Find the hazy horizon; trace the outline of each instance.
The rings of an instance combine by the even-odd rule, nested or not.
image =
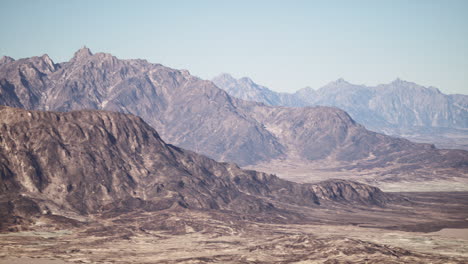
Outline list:
[[[274,90],[267,86],[263,84],[258,82],[254,79],[249,76],[235,76],[232,74],[225,72],[224,72],[210,78],[210,80],[223,74],[228,74],[235,79],[238,80],[245,78],[248,78],[256,84],[262,86],[263,86],[275,92],[289,93],[292,94],[303,88],[311,88],[316,91],[326,86],[331,83],[335,82],[339,80],[343,80],[353,85],[356,85],[370,87],[374,87],[380,85],[384,85],[389,84],[395,81],[400,80],[404,82],[415,83],[416,85],[420,85],[426,88],[434,88],[439,89],[442,93],[452,95],[456,95],[456,93],[446,93],[438,87],[433,86],[431,85],[425,86],[418,83],[416,83],[410,80],[407,80],[397,77],[387,82],[379,82],[375,84],[371,85],[366,83],[354,83],[348,80],[341,77],[338,78],[334,80],[331,80],[317,87],[313,87],[309,86],[301,87],[294,91],[278,91]],[[468,91],[464,93],[459,93],[457,94],[468,95]]]
[[[385,2],[363,1],[295,1],[291,3],[268,1],[221,3],[214,1],[175,1],[170,3],[153,1],[140,1],[135,3],[127,1],[81,1],[71,2],[49,1],[3,1],[1,5],[4,13],[0,20],[4,27],[0,28],[1,41],[0,56],[10,56],[16,59],[44,54],[48,54],[55,62],[68,61],[76,50],[85,45],[95,52],[106,52],[125,59],[139,58],[179,69],[186,69],[205,80],[225,72],[237,77],[249,77],[257,83],[279,92],[293,92],[307,86],[317,89],[340,77],[354,84],[364,84],[370,86],[390,82],[398,78],[428,87],[433,86],[448,94],[468,94],[468,21],[466,17],[468,1],[447,1],[391,1]]]

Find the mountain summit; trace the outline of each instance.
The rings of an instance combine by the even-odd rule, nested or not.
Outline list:
[[[87,58],[93,55],[90,49],[85,46],[84,46],[77,51],[76,51],[73,57],[74,60],[79,60],[85,58]]]
[[[232,96],[245,100],[260,102],[270,105],[289,105],[293,104],[296,106],[302,106],[302,102],[296,99],[292,96],[288,94],[284,93],[278,93],[274,92],[263,86],[261,86],[253,82],[253,80],[247,77],[236,79],[230,75],[226,73],[217,76],[212,79],[212,82]]]

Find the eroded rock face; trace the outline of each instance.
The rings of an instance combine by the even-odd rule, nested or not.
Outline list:
[[[122,202],[137,203],[145,201],[152,201],[163,209],[171,206],[175,203],[196,208],[222,208],[241,194],[227,182],[222,180],[221,175],[229,176],[227,169],[211,160],[165,144],[154,130],[139,118],[134,116],[106,112],[86,111],[63,113],[24,111],[17,109],[1,108],[2,162],[7,180],[1,187],[3,192],[19,191],[47,197],[60,204],[84,213],[102,210],[104,206]]]
[[[139,116],[158,131],[165,141],[221,161],[235,162],[241,166],[256,164],[275,159],[300,159],[304,162],[322,160],[327,163],[334,162],[346,169],[352,168],[367,169],[378,167],[387,167],[398,175],[406,175],[416,169],[419,176],[432,175],[435,169],[445,168],[437,171],[437,177],[467,177],[468,152],[460,151],[438,150],[428,144],[415,144],[406,140],[393,138],[369,131],[357,123],[344,111],[331,107],[315,107],[293,108],[267,106],[259,103],[243,101],[230,96],[211,82],[202,80],[190,75],[187,71],[171,69],[158,64],[152,64],[142,60],[120,60],[110,54],[100,53],[93,54],[87,48],[78,51],[69,62],[55,64],[46,56],[6,62],[0,65],[0,104],[31,109],[66,111],[85,109],[100,109],[133,114]]]
[[[338,201],[352,203],[374,205],[381,205],[386,203],[390,200],[392,200],[392,197],[385,194],[379,189],[375,187],[369,185],[365,185],[354,182],[342,180],[335,179],[333,180],[324,181],[312,187],[318,198],[323,200],[330,201]]]
[[[31,109],[66,111],[85,109],[99,109],[131,113],[140,116],[160,132],[163,138],[167,141],[210,156],[219,160],[234,161],[245,164],[283,155],[284,147],[255,120],[236,107],[229,96],[210,82],[201,80],[190,75],[185,71],[174,70],[158,64],[151,64],[142,60],[120,60],[108,54],[101,53],[93,54],[87,48],[78,51],[69,62],[50,65],[45,57],[35,57],[28,59],[23,59],[2,65],[0,71],[0,104]]]
[[[177,207],[193,209],[224,210],[246,213],[276,212],[286,214],[291,206],[317,207],[329,202],[346,202],[364,204],[384,205],[399,198],[382,192],[376,188],[352,182],[342,181],[313,184],[300,184],[282,180],[275,176],[254,171],[242,170],[236,164],[220,163],[201,155],[164,143],[155,130],[138,117],[132,115],[101,111],[74,111],[65,113],[55,112],[31,111],[1,106],[0,111],[0,171],[2,180],[0,186],[0,206],[5,209],[2,217],[11,220],[12,216],[25,219],[34,214],[50,214],[67,216],[92,214],[106,211],[125,212],[138,209],[154,211]]]

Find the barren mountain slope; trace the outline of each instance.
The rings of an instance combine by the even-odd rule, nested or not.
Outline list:
[[[232,105],[231,98],[223,91],[219,89],[210,82],[201,80],[190,75],[185,71],[174,70],[158,64],[153,64],[140,60],[119,60],[109,54],[100,53],[93,55],[85,48],[78,51],[70,61],[62,64],[51,64],[52,72],[43,67],[49,61],[47,56],[19,60],[0,66],[0,104],[31,109],[67,111],[85,109],[100,109],[130,113],[140,116],[160,132],[164,140],[220,160],[233,161],[244,164],[267,159],[281,155],[283,148],[260,124]]]
[[[22,107],[29,109],[46,109],[64,111],[84,109],[103,109],[138,115],[161,133],[161,137],[168,142],[209,156],[217,160],[235,162],[242,166],[260,164],[281,160],[299,160],[305,164],[315,161],[334,165],[329,169],[348,170],[352,169],[367,170],[383,166],[388,179],[399,180],[416,171],[416,177],[410,179],[417,182],[423,178],[441,178],[458,177],[467,178],[468,152],[461,151],[437,150],[429,145],[412,143],[406,140],[397,139],[368,131],[356,123],[344,112],[336,108],[320,107],[293,108],[265,106],[259,103],[243,101],[229,96],[211,82],[198,79],[187,72],[171,69],[158,64],[152,64],[142,60],[120,60],[108,54],[98,53],[93,55],[87,48],[78,51],[68,63],[53,64],[47,56],[4,62],[0,67],[0,104]]]
[[[468,152],[463,150],[440,150],[429,144],[414,143],[404,139],[391,137],[369,131],[357,123],[344,111],[329,107],[288,108],[284,107],[256,106],[249,112],[287,147],[286,154],[287,158],[281,158],[249,166],[252,168],[277,173],[286,178],[300,180],[294,177],[294,170],[282,170],[277,167],[290,162],[295,163],[297,168],[302,167],[306,170],[315,167],[325,170],[342,172],[338,177],[361,176],[353,178],[365,180],[369,182],[382,181],[394,182],[403,181],[421,181],[462,179],[465,183],[468,175]],[[311,174],[321,175],[316,170]],[[330,176],[325,174],[322,179]]]
[[[0,187],[4,217],[15,215],[23,217],[44,212],[65,216],[113,211],[129,211],[137,208],[152,211],[178,207],[198,209],[234,210],[239,213],[266,213],[291,214],[290,206],[319,206],[326,201],[355,202],[366,204],[382,205],[399,198],[384,193],[373,187],[356,183],[337,181],[336,186],[328,189],[318,184],[299,184],[282,180],[273,175],[243,170],[233,164],[221,163],[197,154],[164,143],[155,131],[141,119],[132,115],[98,111],[75,111],[67,113],[31,111],[0,106],[0,170],[2,179]]]
[[[459,94],[449,95],[444,94],[434,87],[425,87],[409,82],[398,79],[388,84],[383,84],[373,87],[369,86],[352,84],[342,79],[331,82],[317,90],[307,87],[290,94],[286,93],[278,93],[256,83],[247,77],[236,79],[228,74],[222,74],[212,79],[217,86],[236,98],[264,103],[268,105],[300,107],[316,105],[337,107],[346,111],[358,122],[371,130],[389,135],[402,137],[419,142],[435,143],[439,148],[463,149],[468,150],[468,96]]]

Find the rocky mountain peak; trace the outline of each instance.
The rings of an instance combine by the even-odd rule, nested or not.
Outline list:
[[[11,62],[15,61],[14,59],[8,56],[4,56],[0,58],[0,65],[1,65]]]
[[[336,80],[331,82],[326,85],[322,87],[317,91],[321,91],[331,89],[339,88],[343,87],[347,87],[351,85],[353,85],[342,78],[340,78]]]
[[[327,93],[335,93],[343,90],[348,90],[347,88],[353,87],[353,85],[342,78],[340,78],[336,80],[329,83],[322,87],[317,90],[318,93],[326,94]]]
[[[340,77],[340,78],[337,79],[334,83],[338,84],[343,83],[349,83],[347,81]]]
[[[215,80],[226,82],[235,82],[236,80],[233,76],[227,73],[222,73],[212,79]]]
[[[308,93],[312,93],[313,95],[316,91],[315,89],[309,86],[307,86],[305,87],[300,89],[295,92],[295,94]]]
[[[343,78],[339,77],[341,78],[339,78],[333,82],[331,82],[335,85],[339,86],[343,85],[348,86],[346,85],[351,85],[351,83],[350,83]]]
[[[43,61],[51,72],[55,70],[56,69],[55,65],[53,61],[48,55],[49,54],[45,54],[41,56],[42,61]]]
[[[398,76],[395,80],[390,83],[391,85],[406,86],[412,86],[416,85],[415,83],[400,79]]]
[[[76,51],[74,55],[73,60],[78,60],[83,59],[89,57],[93,55],[91,51],[88,47],[84,46],[77,51]]]

